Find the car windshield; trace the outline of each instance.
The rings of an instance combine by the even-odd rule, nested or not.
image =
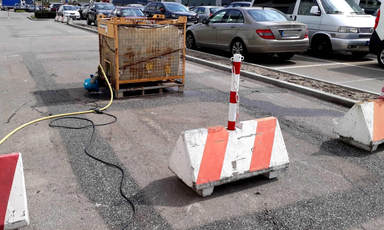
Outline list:
[[[210,8],[210,13],[213,14],[217,12],[217,11],[221,9],[222,8]]]
[[[112,10],[114,9],[114,5],[112,4],[97,4],[96,7],[96,9],[101,10]]]
[[[144,16],[144,15],[140,9],[121,9],[121,15],[124,17],[139,17]]]
[[[63,10],[72,11],[77,9],[73,6],[67,5],[69,6],[63,6]]]
[[[342,14],[346,13],[359,14],[365,14],[363,10],[360,7],[355,1],[356,0],[322,0],[322,4],[327,14]]]
[[[181,4],[173,3],[166,3],[168,4],[164,4],[167,9],[172,12],[188,12],[188,9],[182,5]]]
[[[288,18],[283,14],[278,11],[270,9],[250,9],[252,10],[248,10],[248,12],[254,20],[258,22],[269,21],[277,22],[288,21]]]

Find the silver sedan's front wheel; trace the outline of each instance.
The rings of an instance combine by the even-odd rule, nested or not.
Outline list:
[[[379,52],[377,56],[379,65],[383,67],[384,67],[384,48],[382,48],[380,52]]]
[[[246,53],[246,48],[244,44],[241,40],[236,40],[232,42],[231,49],[231,53],[234,54],[240,54],[244,56]]]

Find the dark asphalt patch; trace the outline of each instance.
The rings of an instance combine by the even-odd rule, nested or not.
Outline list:
[[[171,229],[168,224],[154,209],[151,205],[138,205],[135,219],[131,219],[132,211],[129,205],[120,195],[118,190],[119,186],[120,174],[118,171],[92,159],[85,155],[83,149],[89,140],[91,129],[79,130],[73,130],[59,129],[59,133],[66,148],[73,172],[77,177],[80,187],[89,200],[95,204],[95,208],[100,214],[111,229],[151,229],[155,226],[159,229]],[[128,197],[133,196],[140,191],[140,188],[120,161],[109,144],[100,136],[96,130],[94,143],[90,151],[94,155],[104,160],[118,165],[124,169],[126,177],[125,177],[123,190]],[[34,54],[28,53],[23,56],[23,60],[31,76],[36,83],[38,89],[43,91],[56,89],[57,85],[54,78],[49,75]],[[54,106],[48,107],[49,113],[56,114],[71,111],[76,111],[80,109],[78,105],[64,105],[60,106]],[[79,126],[90,125],[80,121],[71,121],[70,126]],[[144,202],[141,200],[133,200],[134,204],[139,204]],[[138,198],[145,199],[143,196],[135,196]],[[62,97],[58,94],[53,94],[58,97]],[[37,100],[41,99],[38,95]]]

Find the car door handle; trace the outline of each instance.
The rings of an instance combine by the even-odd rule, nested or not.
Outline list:
[[[231,29],[236,28],[236,26],[232,26],[229,28],[233,28]]]

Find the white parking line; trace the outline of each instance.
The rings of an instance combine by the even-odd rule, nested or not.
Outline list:
[[[375,63],[375,61],[373,60],[369,61],[353,62],[353,64],[352,64],[349,62],[337,62],[326,60],[310,57],[303,56],[301,55],[297,55],[299,56],[308,59],[310,59],[318,61],[325,61],[329,63],[318,64],[304,65],[280,67],[275,67],[276,70],[292,69],[299,68],[304,68],[319,67],[323,66],[342,65],[349,66],[358,68],[370,70],[375,71],[384,72],[384,69],[377,68],[364,66],[358,65],[360,64]]]
[[[306,65],[290,66],[284,67],[280,67],[274,68],[280,70],[284,69],[288,69],[303,68],[318,67],[325,66],[336,65],[340,65],[344,63],[334,62],[333,62],[331,63],[316,64]]]
[[[351,83],[360,82],[369,81],[378,80],[382,80],[379,78],[372,78],[368,79],[362,79],[349,81],[337,82],[340,83],[344,83],[342,84],[347,83]]]

